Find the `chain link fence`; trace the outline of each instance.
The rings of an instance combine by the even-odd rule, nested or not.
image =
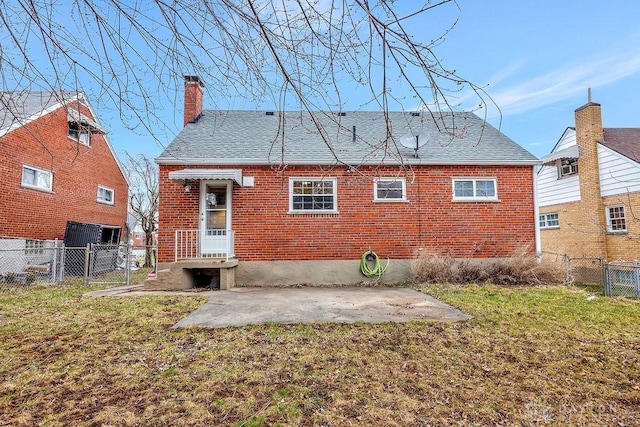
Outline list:
[[[575,284],[582,284],[604,286],[603,270],[604,260],[600,258],[588,257],[567,257],[567,264],[568,282]]]
[[[605,295],[615,297],[625,297],[640,298],[640,264],[636,261],[614,261],[616,262],[606,263],[604,267],[605,283]]]
[[[566,255],[548,252],[542,252],[542,260],[546,262],[551,262],[558,265],[562,265],[565,272],[565,282],[569,284],[576,284],[595,285],[604,287],[604,259],[595,257],[570,257]]]
[[[543,252],[543,260],[563,263],[565,267],[566,277],[566,282],[572,284],[593,285],[599,287],[601,292],[607,296],[618,297],[640,298],[640,263],[637,261],[628,261],[622,260],[611,262],[606,262],[603,258],[589,257],[570,257],[566,255]]]
[[[114,245],[93,244],[82,247],[65,247],[61,241],[53,241],[22,239],[6,239],[0,239],[0,290],[4,290],[28,287],[40,284],[52,285],[75,281],[86,284],[117,284],[130,285],[132,274],[147,262],[146,268],[155,265],[155,248],[135,247],[126,244]]]

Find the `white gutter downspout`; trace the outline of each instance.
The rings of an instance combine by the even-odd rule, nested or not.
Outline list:
[[[535,235],[535,245],[536,253],[538,257],[542,256],[541,245],[540,229],[539,212],[538,200],[537,183],[537,177],[536,166],[532,167],[533,175],[533,186],[534,208],[534,213]]]

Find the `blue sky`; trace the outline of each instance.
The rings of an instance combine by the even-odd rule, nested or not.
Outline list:
[[[489,111],[489,122],[539,158],[549,152],[567,127],[574,124],[574,110],[587,102],[587,88],[592,87],[592,101],[602,104],[604,127],[640,127],[637,104],[640,93],[640,26],[636,23],[640,12],[640,2],[633,1],[557,0],[518,1],[492,0],[458,0],[459,10],[454,7],[426,14],[410,24],[417,37],[433,33],[432,29],[446,28],[457,15],[457,26],[435,50],[447,68],[454,69],[463,77],[484,87],[500,108],[502,116],[494,109]],[[136,134],[119,125],[118,114],[111,111],[98,111],[101,120],[109,130],[109,138],[119,156],[125,151],[132,154],[143,153],[155,157],[162,151],[161,145],[151,137]],[[182,103],[175,105],[164,105],[167,122],[176,133],[159,136],[161,144],[167,145],[182,126]],[[205,88],[205,108],[212,108],[215,94],[211,88]],[[475,108],[476,103],[462,93],[458,100],[465,109]],[[253,108],[245,102],[233,108]],[[173,99],[182,100],[182,93],[176,93]],[[348,94],[356,99],[358,94]]]

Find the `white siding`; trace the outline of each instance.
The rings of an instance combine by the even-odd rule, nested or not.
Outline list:
[[[598,143],[598,150],[599,168],[601,192],[601,196],[608,196],[640,191],[640,164]]]
[[[576,134],[575,129],[571,128],[567,128],[562,136],[554,148],[553,152],[559,151],[569,147],[570,146],[576,145]]]
[[[561,179],[558,179],[558,171],[555,165],[543,166],[538,173],[537,185],[538,193],[538,203],[540,207],[576,201],[580,201],[580,195],[579,174]],[[553,152],[555,152],[576,144],[575,129],[568,128],[554,148]]]

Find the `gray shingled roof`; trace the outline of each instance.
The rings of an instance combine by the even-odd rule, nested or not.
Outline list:
[[[14,91],[7,91],[5,92],[0,92],[0,130],[8,128],[17,123],[22,123],[34,115],[58,104],[66,103],[70,100],[74,100],[78,96],[78,92],[65,92],[67,91],[56,92],[34,91],[36,92]]]
[[[159,164],[208,164],[213,165],[280,164],[335,164],[337,159],[345,164],[397,164],[401,162],[419,164],[539,164],[537,158],[486,122],[474,114],[466,112],[444,115],[435,119],[428,113],[392,112],[388,114],[390,137],[386,145],[387,125],[383,112],[346,112],[343,116],[335,113],[315,112],[314,116],[325,133],[327,144],[313,122],[311,114],[306,112],[276,112],[268,116],[265,111],[205,111],[197,121],[187,124],[174,140],[156,160]],[[401,138],[420,134],[429,134],[429,141],[418,150],[419,158],[414,158],[414,150],[401,145]],[[353,141],[353,126],[357,137]]]
[[[601,144],[637,162],[640,162],[640,128],[603,128],[604,140]]]

